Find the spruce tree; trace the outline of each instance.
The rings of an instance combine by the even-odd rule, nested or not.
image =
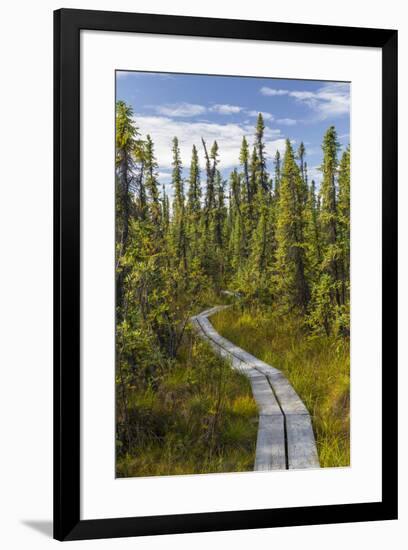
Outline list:
[[[251,161],[251,174],[253,193],[251,211],[248,215],[252,218],[248,224],[248,238],[249,242],[248,249],[248,274],[257,288],[255,292],[259,299],[268,302],[273,292],[270,283],[271,271],[275,258],[275,238],[274,215],[271,196],[272,184],[267,171],[264,138],[264,132],[265,126],[261,112],[258,116],[255,134],[254,152]]]
[[[187,208],[189,214],[199,214],[201,210],[201,198],[200,169],[199,164],[198,153],[194,144],[192,150],[192,154],[190,168],[190,172],[188,181],[189,185],[188,192]]]
[[[216,141],[214,141],[209,155],[208,152],[205,141],[202,139],[206,161],[206,169],[207,181],[206,185],[205,208],[205,212],[206,224],[208,225],[210,218],[214,211],[216,206],[215,179],[218,161],[218,145]]]
[[[244,259],[245,249],[244,237],[243,233],[244,227],[242,209],[242,201],[240,185],[240,178],[236,169],[234,169],[230,176],[230,199],[229,203],[230,219],[230,241],[229,239],[230,258],[231,266],[234,273],[237,273],[242,265]]]
[[[217,170],[215,178],[216,206],[214,216],[214,230],[215,228],[214,240],[216,248],[216,252],[220,284],[223,281],[225,269],[225,253],[224,251],[226,239],[227,217],[227,212],[225,204],[225,182],[223,179],[219,170]]]
[[[134,198],[135,210],[137,218],[141,220],[145,220],[147,215],[147,199],[145,183],[144,181],[145,177],[145,158],[146,142],[141,139],[137,139],[136,142],[134,152],[135,161],[139,167],[135,179],[134,192]]]
[[[117,101],[116,106],[116,156],[115,160],[116,178],[116,199],[115,203],[116,209],[116,305],[116,322],[118,343],[116,347],[116,373],[118,384],[117,402],[118,406],[118,417],[122,418],[118,426],[118,433],[126,450],[130,449],[133,441],[128,406],[128,388],[132,377],[129,365],[127,339],[122,337],[124,324],[128,323],[126,317],[128,288],[127,277],[131,269],[126,260],[127,253],[131,246],[132,208],[132,195],[133,187],[137,173],[137,159],[138,132],[133,120],[133,108],[122,101]],[[139,185],[144,186],[140,177]]]
[[[275,183],[274,188],[274,195],[277,200],[279,199],[279,192],[281,177],[281,158],[279,150],[277,150],[275,155],[274,162],[274,171],[275,169],[274,176]]]
[[[335,127],[331,125],[325,133],[322,146],[323,154],[323,162],[321,168],[323,176],[320,192],[319,219],[321,250],[321,259],[319,273],[319,279],[313,288],[312,303],[310,314],[310,324],[317,331],[321,326],[327,335],[333,332],[343,331],[341,320],[344,316],[341,275],[342,271],[341,265],[342,253],[341,244],[339,238],[339,217],[337,199],[338,151],[340,146],[338,142]]]
[[[303,182],[305,179],[305,159],[304,161],[305,155],[305,147],[303,141],[302,141],[299,146],[297,153],[297,156],[299,160],[300,172]]]
[[[341,158],[339,169],[338,186],[339,186],[338,195],[338,215],[339,233],[338,238],[340,243],[341,253],[341,300],[343,305],[349,302],[350,265],[350,148],[348,147],[344,152]]]
[[[243,173],[243,179],[245,186],[246,196],[246,200],[249,205],[252,203],[252,197],[250,181],[249,176],[249,148],[247,140],[246,140],[245,135],[242,140],[242,143],[239,158],[240,163],[242,167]]]
[[[340,146],[337,139],[337,133],[333,125],[327,131],[324,137],[322,146],[323,152],[323,161],[321,169],[323,174],[323,179],[321,189],[321,204],[320,219],[323,253],[322,266],[322,270],[331,277],[333,302],[341,306],[341,297],[338,283],[340,278],[339,267],[339,256],[340,252],[338,240],[338,218],[336,188],[336,184],[338,165],[338,151]]]
[[[189,184],[187,198],[187,229],[191,260],[198,259],[199,253],[200,232],[201,216],[201,197],[202,195],[200,179],[200,172],[197,148],[193,144],[192,153],[188,183]]]
[[[258,114],[255,137],[255,146],[257,154],[258,160],[258,170],[259,183],[264,191],[265,192],[269,192],[269,179],[266,168],[266,160],[264,138],[264,133],[265,127],[263,118],[262,113]]]
[[[257,195],[259,180],[259,159],[256,148],[254,145],[252,152],[250,166],[250,180],[251,198],[255,198]],[[255,216],[255,211],[254,214]]]
[[[116,102],[116,210],[116,222],[117,226],[116,235],[121,248],[121,254],[125,253],[129,232],[129,226],[131,207],[131,186],[134,179],[135,163],[135,150],[137,142],[138,131],[133,121],[133,108],[122,101]]]
[[[158,176],[157,171],[158,167],[154,152],[154,145],[150,135],[146,135],[145,156],[145,184],[148,194],[148,208],[149,216],[154,228],[155,235],[158,236],[162,234],[161,221],[162,223],[161,214],[162,212],[160,202],[160,198],[158,184]]]
[[[305,238],[307,245],[306,249],[307,253],[309,272],[309,279],[312,285],[317,282],[321,261],[321,249],[318,204],[316,194],[316,185],[313,179],[308,191],[308,195],[305,212]]]
[[[217,196],[216,183],[218,159],[218,143],[214,141],[209,154],[205,141],[202,139],[206,161],[206,189],[203,214],[202,219],[200,254],[206,274],[210,276],[218,289],[220,282],[219,278],[220,268],[217,253]]]
[[[216,204],[215,214],[216,220],[216,242],[218,247],[222,250],[224,243],[224,232],[226,216],[225,197],[225,182],[223,179],[219,170],[217,170],[215,178]]]
[[[115,230],[116,236],[116,301],[117,319],[122,321],[125,289],[125,278],[128,271],[124,261],[123,261],[128,247],[131,222],[132,206],[132,185],[135,179],[136,168],[135,154],[138,142],[139,133],[133,121],[133,108],[122,101],[116,102],[116,156],[115,160],[116,178],[116,188],[115,192],[116,198],[116,226]],[[143,188],[143,182],[139,183]]]
[[[172,183],[174,194],[172,217],[172,229],[173,245],[178,265],[183,267],[185,273],[187,273],[187,236],[186,231],[185,208],[184,183],[182,177],[182,166],[178,141],[177,137],[173,137],[173,142]]]
[[[251,246],[251,264],[254,271],[263,274],[266,269],[268,261],[268,228],[270,227],[268,213],[268,206],[267,197],[261,188],[259,188],[257,196],[258,210],[258,218],[255,231],[252,237]]]
[[[165,185],[163,183],[162,190],[162,212],[163,228],[164,234],[167,234],[169,228],[170,220],[170,216],[169,199],[165,189]]]
[[[302,183],[300,190],[300,199],[305,205],[308,197],[307,174],[307,164],[305,160],[306,150],[303,141],[302,141],[299,146],[297,153],[297,157],[299,160],[299,164],[300,172]]]
[[[309,303],[310,295],[309,285],[306,276],[306,260],[304,234],[304,213],[303,206],[300,200],[302,185],[300,170],[296,163],[292,145],[287,138],[280,185],[279,202],[279,207],[277,215],[277,230],[276,234],[277,244],[277,274],[276,285],[281,301],[291,306],[298,306],[305,312]]]

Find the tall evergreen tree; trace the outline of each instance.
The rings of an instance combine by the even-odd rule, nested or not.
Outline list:
[[[253,193],[255,189],[256,168],[254,168],[254,175],[251,183],[250,166],[250,156],[248,143],[244,135],[242,142],[239,158],[242,170],[240,178],[236,179],[236,183],[240,183],[240,189],[236,188],[234,194],[239,196],[239,214],[241,227],[240,232],[242,243],[242,248],[241,252],[244,258],[248,257],[249,253],[248,249],[254,227],[254,198]]]
[[[170,214],[169,199],[165,189],[165,185],[163,183],[162,190],[162,210],[163,230],[166,235],[167,233],[169,228],[170,222]]]
[[[304,212],[300,198],[301,197],[302,181],[299,168],[295,161],[295,157],[291,143],[287,138],[280,185],[279,206],[277,221],[277,288],[281,298],[291,306],[298,306],[305,312],[310,298],[310,291],[308,282],[306,278],[306,260],[304,234]]]
[[[190,167],[188,195],[187,209],[189,214],[196,214],[200,213],[201,209],[201,196],[200,171],[198,153],[195,145],[193,145],[192,150],[192,154]]]
[[[182,165],[180,155],[180,151],[177,137],[173,137],[173,156],[172,184],[174,192],[172,228],[173,244],[178,265],[183,267],[185,274],[187,274],[187,235],[186,230],[185,207],[184,184],[182,177]]]
[[[341,254],[341,298],[342,304],[346,304],[349,300],[350,265],[350,148],[348,147],[342,156],[340,161],[338,183],[339,187],[338,194],[338,211],[339,233],[338,238],[340,242]]]
[[[342,249],[339,237],[339,216],[337,198],[338,156],[339,145],[336,131],[334,126],[330,126],[324,135],[322,147],[323,153],[323,162],[321,168],[323,176],[320,192],[319,223],[321,239],[321,258],[319,280],[313,287],[312,305],[310,315],[310,325],[316,329],[322,327],[328,335],[334,331],[344,331],[344,311],[342,284]]]
[[[264,273],[268,264],[268,259],[270,259],[269,249],[270,239],[268,239],[268,230],[271,226],[269,222],[269,215],[267,197],[265,196],[263,191],[259,187],[258,192],[257,201],[259,206],[258,211],[258,218],[255,230],[252,237],[251,246],[251,255],[250,260],[254,270],[260,273]]]
[[[308,196],[307,175],[307,164],[305,160],[306,150],[303,141],[302,141],[299,146],[297,153],[297,157],[299,160],[299,164],[300,172],[302,183],[300,190],[300,200],[305,204],[307,200]]]
[[[218,143],[214,141],[209,154],[205,141],[202,139],[206,163],[206,189],[203,214],[202,218],[201,239],[201,253],[202,263],[206,272],[213,280],[217,288],[220,282],[219,277],[220,270],[217,260],[217,196],[216,183],[218,159]]]
[[[127,268],[123,261],[128,246],[132,207],[132,185],[134,181],[136,168],[135,153],[137,146],[139,133],[133,121],[133,108],[122,101],[116,102],[116,156],[115,160],[116,176],[116,229],[116,299],[117,317],[119,321],[123,318],[124,288],[124,284]]]
[[[265,127],[263,118],[262,113],[258,114],[255,137],[255,146],[257,154],[258,160],[258,171],[259,183],[264,191],[265,192],[269,192],[269,179],[268,174],[266,168],[266,160],[264,138],[264,133]]]
[[[216,206],[214,216],[214,241],[216,248],[216,254],[218,267],[219,279],[220,283],[224,280],[225,266],[225,250],[227,221],[227,210],[225,204],[225,182],[223,179],[219,170],[217,170],[215,178]]]
[[[312,180],[311,185],[308,191],[308,195],[305,213],[305,237],[307,244],[307,253],[309,272],[309,279],[312,284],[316,283],[319,273],[321,261],[321,249],[318,204],[316,194],[316,185],[314,180]]]
[[[116,233],[121,249],[120,253],[124,254],[128,240],[129,230],[129,224],[131,209],[131,186],[134,179],[135,161],[134,157],[138,134],[138,131],[133,121],[133,108],[122,101],[118,101],[116,105],[116,194],[117,198],[116,203],[116,218],[117,228]]]
[[[192,260],[199,260],[200,227],[201,221],[201,199],[202,193],[200,179],[200,169],[197,149],[194,144],[192,148],[192,153],[188,183],[189,183],[187,201],[187,231],[190,250],[190,255]]]
[[[251,197],[254,199],[257,195],[259,180],[259,159],[256,148],[254,145],[252,152],[250,166],[250,181]],[[255,216],[255,211],[254,214]]]
[[[148,208],[150,219],[153,225],[155,234],[157,236],[161,235],[162,230],[161,225],[162,220],[161,217],[162,210],[161,210],[159,189],[158,184],[158,172],[157,174],[158,167],[154,152],[154,145],[150,135],[146,135],[145,156],[145,184],[148,194]]]
[[[245,135],[242,140],[242,143],[239,158],[240,163],[242,167],[243,173],[243,179],[245,186],[246,200],[249,205],[252,203],[252,197],[250,181],[249,172],[249,147]]]
[[[336,183],[338,166],[338,151],[340,146],[337,137],[337,133],[334,126],[330,126],[324,137],[322,146],[323,152],[323,162],[322,167],[323,179],[321,189],[321,202],[320,220],[322,236],[323,256],[322,270],[330,276],[332,281],[332,290],[333,300],[337,305],[341,305],[341,297],[338,284],[340,276],[339,269],[339,256],[340,252],[338,244],[338,221]]]
[[[145,220],[147,215],[147,200],[146,189],[144,181],[145,175],[145,160],[146,142],[142,139],[137,139],[135,145],[134,154],[135,160],[139,168],[135,175],[135,184],[132,185],[134,192],[134,200],[136,215],[138,219]]]
[[[303,181],[305,180],[305,159],[304,161],[305,155],[305,147],[303,141],[302,141],[299,146],[297,154],[297,156],[299,160],[300,173]]]
[[[274,159],[274,171],[275,169],[274,176],[275,183],[274,190],[274,194],[277,200],[278,198],[279,200],[279,193],[281,177],[281,158],[279,150],[277,150]]]
[[[239,175],[236,169],[234,169],[230,177],[230,199],[229,203],[230,207],[230,239],[229,244],[231,265],[234,272],[237,272],[242,265],[245,257],[244,226],[241,198],[240,179]]]
[[[126,277],[129,272],[129,267],[125,260],[131,238],[132,196],[132,187],[135,181],[136,169],[135,155],[138,142],[138,132],[133,120],[133,108],[120,100],[116,104],[116,156],[115,160],[116,176],[116,304],[116,323],[119,343],[116,347],[116,374],[118,382],[118,415],[122,420],[117,430],[123,442],[125,449],[129,449],[133,442],[128,406],[128,386],[131,379],[126,345],[126,341],[122,336],[122,328],[126,321],[125,317],[127,308],[126,297],[127,291],[126,284]],[[143,185],[140,179],[138,184]]]
[[[216,201],[216,209],[215,213],[216,219],[216,238],[217,246],[222,250],[224,243],[224,231],[226,218],[225,195],[225,182],[223,179],[219,170],[217,170],[215,179]]]
[[[208,224],[210,217],[216,206],[215,181],[215,177],[217,168],[218,160],[218,145],[216,141],[214,141],[209,155],[208,152],[205,141],[202,139],[206,161],[206,166],[207,182],[206,186],[205,207],[205,213],[206,223]]]

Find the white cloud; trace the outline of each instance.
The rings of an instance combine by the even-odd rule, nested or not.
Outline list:
[[[276,89],[265,86],[261,87],[260,92],[262,95],[269,96],[275,96],[288,95],[288,90],[280,89]]]
[[[135,122],[142,135],[150,134],[154,143],[156,156],[159,166],[159,171],[165,173],[171,169],[172,157],[172,140],[174,136],[178,136],[182,161],[186,172],[189,168],[192,145],[195,144],[199,151],[201,168],[204,169],[205,164],[201,137],[205,140],[209,149],[215,139],[218,143],[220,156],[220,169],[230,169],[239,164],[239,153],[243,136],[247,137],[251,144],[254,131],[253,125],[234,123],[223,124],[208,122],[175,120],[168,117],[158,116],[148,116],[136,115]],[[277,149],[283,150],[285,142],[281,135],[279,130],[266,127],[265,133],[266,152],[270,162]]]
[[[301,101],[303,101],[316,98],[317,94],[313,92],[309,91],[293,91],[289,92],[288,90],[288,95],[297,99]]]
[[[296,125],[297,121],[295,119],[289,118],[283,118],[281,119],[277,119],[277,123],[282,125],[291,126]]]
[[[219,114],[227,115],[234,114],[241,112],[243,108],[239,106],[226,104],[215,104],[209,108],[209,111],[218,113]]]
[[[313,179],[314,180],[318,189],[319,189],[321,183],[322,177],[322,173],[320,169],[320,166],[310,166],[308,165],[307,169],[308,175],[308,177],[309,185]]]
[[[286,95],[293,98],[298,102],[307,106],[318,115],[319,119],[323,120],[329,117],[334,117],[348,114],[350,110],[350,88],[348,83],[329,83],[324,85],[315,91],[290,90],[276,89],[265,87],[260,88],[260,94],[268,96],[281,96]]]
[[[191,117],[201,115],[209,112],[213,112],[222,115],[226,115],[237,114],[243,111],[243,107],[235,105],[225,104],[215,104],[209,107],[198,104],[193,104],[185,102],[180,103],[159,105],[155,106],[145,106],[152,109],[158,114],[169,117]]]
[[[286,146],[286,138],[282,137],[271,141],[266,143],[266,150],[268,169],[271,173],[273,170],[273,159],[275,156],[277,150],[279,150],[282,159],[285,152]]]
[[[204,105],[181,102],[181,103],[157,105],[147,105],[144,107],[154,110],[158,115],[162,115],[168,117],[190,117],[202,115],[208,113],[216,113],[220,115],[230,115],[242,113],[250,117],[257,117],[260,112],[262,113],[264,120],[269,121],[274,120],[274,116],[271,113],[257,110],[248,110],[241,106],[228,104],[215,104],[209,107]]]
[[[158,172],[158,176],[160,180],[160,181],[165,182],[170,181],[172,176],[171,172],[161,171]]]
[[[321,156],[322,152],[322,151],[321,147],[311,147],[305,142],[303,142],[306,147],[306,155],[309,156],[313,155],[317,155]]]
[[[167,104],[150,107],[154,109],[157,114],[166,116],[171,117],[188,117],[200,115],[206,113],[206,107],[202,105],[182,102],[182,103],[171,104]]]
[[[246,111],[246,114],[251,117],[258,117],[259,112],[262,112],[262,117],[263,115],[264,120],[274,120],[274,116],[270,113],[261,111],[253,110],[248,110],[250,111]]]
[[[314,93],[296,92],[292,92],[291,96],[309,106],[313,111],[317,112],[320,118],[323,119],[348,114],[350,110],[350,89],[348,84],[342,83],[334,83],[332,84],[328,84],[320,88]]]
[[[262,113],[264,120],[269,121],[274,120],[274,116],[271,113],[257,110],[248,110],[241,106],[228,104],[215,104],[208,107],[204,105],[182,102],[180,103],[157,105],[147,105],[144,107],[151,109],[156,113],[167,117],[192,117],[210,113],[216,113],[220,115],[230,115],[242,113],[250,117],[257,117],[260,112]]]

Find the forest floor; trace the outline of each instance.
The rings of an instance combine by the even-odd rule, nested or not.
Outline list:
[[[193,331],[189,329],[174,364],[160,377],[155,386],[144,390],[133,388],[129,401],[130,414],[136,435],[130,452],[123,454],[119,451],[117,457],[117,476],[122,477],[248,471],[253,470],[254,465],[258,420],[258,413],[249,382],[245,376],[232,370],[229,363],[218,357]]]
[[[283,372],[307,407],[311,416],[321,467],[349,466],[350,462],[350,428],[349,424],[350,410],[350,355],[349,342],[326,336],[311,336],[306,333],[301,319],[293,315],[283,315],[266,308],[258,309],[243,309],[236,307],[223,310],[212,316],[211,322],[220,334],[265,362],[272,365]]]
[[[163,372],[153,385],[146,388],[133,387],[129,397],[129,409],[135,434],[131,450],[125,454],[118,448],[117,459],[117,476],[122,477],[252,471],[254,466],[258,421],[258,412],[248,379],[232,369],[227,361],[223,360],[189,327],[175,361]],[[318,336],[311,337],[305,330],[301,319],[295,316],[282,315],[267,308],[244,308],[233,306],[212,315],[211,322],[219,333],[240,347],[283,372],[307,407],[311,416],[321,467],[348,466],[350,462],[349,403],[350,380],[349,371],[349,342],[332,337]],[[233,304],[237,299],[223,295],[221,301],[225,304]],[[215,300],[209,300],[208,306],[221,302],[219,297]]]

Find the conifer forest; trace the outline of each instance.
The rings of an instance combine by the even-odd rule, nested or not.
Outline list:
[[[320,139],[319,183],[309,174],[307,141],[294,141],[288,136],[283,147],[272,156],[266,152],[265,133],[266,121],[261,111],[254,117],[252,134],[240,136],[241,145],[236,154],[236,166],[227,173],[222,168],[223,150],[215,138],[210,143],[205,136],[195,143],[188,143],[190,157],[182,156],[179,136],[169,136],[172,158],[170,182],[161,181],[154,133],[141,133],[136,112],[130,103],[119,99],[116,103],[115,207],[116,211],[116,476],[121,477],[247,471],[253,470],[258,426],[258,409],[247,378],[235,370],[198,335],[191,323],[191,317],[216,305],[229,305],[211,317],[211,323],[220,335],[284,373],[310,413],[321,468],[350,465],[349,421],[350,361],[350,146],[341,146],[335,124],[328,124]]]

